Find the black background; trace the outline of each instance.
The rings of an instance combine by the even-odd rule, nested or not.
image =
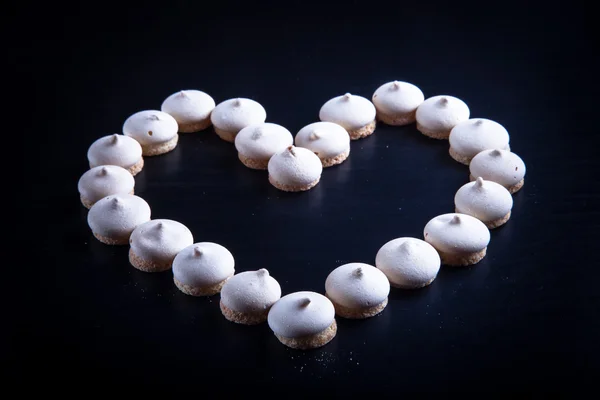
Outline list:
[[[29,240],[19,254],[26,255],[26,264],[6,266],[14,273],[7,310],[9,341],[3,358],[11,363],[12,382],[44,382],[45,388],[73,389],[75,381],[94,391],[127,386],[139,393],[160,391],[201,393],[211,388],[225,396],[231,391],[320,388],[351,394],[364,390],[387,392],[469,390],[577,391],[587,386],[598,371],[598,263],[594,253],[600,226],[597,124],[593,123],[597,97],[590,71],[598,64],[588,33],[588,14],[580,3],[533,5],[492,2],[480,5],[349,2],[339,6],[306,3],[232,4],[181,1],[110,9],[99,3],[90,9],[71,7],[26,10],[15,34],[34,40],[9,45],[17,53],[8,60],[34,89],[18,91],[13,99],[26,111],[19,134],[28,142],[16,152],[36,160],[22,167],[27,177],[28,215],[34,220],[18,227]],[[503,124],[511,135],[511,147],[527,164],[526,186],[514,196],[513,216],[506,226],[493,231],[487,257],[475,267],[455,269],[443,267],[432,287],[416,291],[391,290],[389,305],[381,315],[364,321],[339,320],[338,336],[324,348],[306,352],[290,350],[279,343],[266,325],[251,327],[233,325],[221,316],[217,299],[184,296],[173,286],[171,272],[147,275],[130,267],[126,248],[108,247],[93,239],[77,191],[77,179],[87,168],[86,149],[97,137],[121,131],[122,122],[135,111],[158,108],[165,97],[181,89],[202,89],[218,102],[234,97],[251,97],[267,109],[267,121],[281,124],[293,132],[318,119],[318,110],[327,99],[348,92],[370,98],[377,86],[394,79],[413,82],[429,97],[438,94],[456,95],[469,105],[472,117],[490,118]],[[238,160],[234,147],[218,138],[212,130],[181,136],[178,147],[167,155],[151,158],[136,179],[136,192],[151,204],[153,218],[173,218],[189,226],[196,241],[215,241],[232,250],[238,272],[266,267],[280,283],[284,294],[299,290],[324,291],[325,276],[338,265],[355,261],[373,264],[377,250],[387,241],[400,236],[420,237],[428,219],[453,210],[453,193],[468,180],[468,168],[450,159],[447,142],[424,138],[414,126],[394,128],[380,124],[372,137],[352,143],[351,156],[343,165],[325,170],[320,185],[304,194],[285,194],[268,185],[266,172],[248,170]]]

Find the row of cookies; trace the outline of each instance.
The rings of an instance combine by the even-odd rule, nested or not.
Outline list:
[[[221,292],[220,308],[223,314],[230,321],[249,325],[263,322],[268,319],[269,325],[282,343],[294,348],[312,348],[324,345],[334,337],[337,330],[333,314],[347,318],[367,318],[380,313],[386,306],[390,285],[408,289],[419,288],[430,284],[436,277],[442,260],[449,265],[466,265],[478,262],[485,254],[489,238],[489,231],[480,221],[466,215],[450,214],[435,218],[426,225],[424,232],[425,241],[414,238],[398,238],[387,243],[377,252],[375,267],[360,263],[350,263],[337,268],[329,274],[325,283],[325,297],[313,292],[299,292],[281,298],[281,288],[265,269],[235,274],[233,255],[224,247],[211,242],[194,243],[193,235],[187,227],[176,221],[165,219],[150,219],[150,206],[136,195],[122,194],[103,198],[92,206],[88,215],[88,223],[95,237],[106,244],[130,244],[129,259],[132,266],[144,272],[161,272],[172,268],[174,285],[188,295],[207,296]]]
[[[480,176],[487,180],[498,181],[513,192],[521,188],[525,171],[523,161],[515,154],[510,152],[508,131],[497,122],[483,118],[469,119],[470,113],[468,106],[461,100],[452,96],[434,96],[425,100],[421,90],[411,83],[395,81],[380,86],[372,96],[372,102],[363,97],[347,93],[327,101],[318,113],[321,121],[304,126],[294,138],[286,128],[266,121],[266,111],[257,101],[243,98],[225,100],[216,106],[211,96],[198,90],[180,91],[168,97],[161,106],[162,111],[152,110],[141,111],[130,116],[123,125],[123,135],[104,136],[93,143],[88,151],[88,159],[91,167],[102,165],[118,165],[127,169],[134,175],[143,168],[143,156],[163,154],[176,147],[178,139],[177,132],[195,132],[213,125],[216,133],[225,140],[234,142],[240,159],[246,166],[256,169],[268,169],[270,182],[281,190],[306,190],[318,184],[322,170],[318,165],[317,157],[324,168],[344,162],[350,152],[350,139],[360,139],[373,133],[376,119],[391,125],[406,125],[416,121],[418,130],[430,137],[450,140],[449,154],[461,163],[469,164],[475,160],[470,168],[472,179]],[[476,157],[480,152],[496,149],[492,155]],[[294,150],[293,144],[311,151]],[[269,160],[277,154],[270,168]]]
[[[382,272],[367,264],[348,264],[333,271],[326,281],[326,297],[314,292],[298,292],[282,297],[279,283],[264,269],[235,274],[235,262],[232,254],[224,246],[209,242],[194,243],[192,232],[184,225],[176,221],[167,219],[152,219],[149,205],[140,197],[130,194],[118,194],[105,197],[94,204],[88,214],[88,223],[95,237],[103,243],[114,245],[130,244],[129,263],[137,269],[146,272],[161,272],[172,268],[174,285],[183,293],[195,296],[209,296],[221,293],[220,308],[226,319],[238,323],[251,325],[269,321],[269,325],[281,342],[293,348],[315,348],[326,344],[335,336],[337,329],[334,317],[335,313],[348,318],[363,318],[377,314],[386,306],[389,289],[388,280]],[[378,290],[373,292],[374,283]]]
[[[252,325],[267,321],[280,341],[290,347],[302,349],[320,347],[332,339],[337,331],[334,315],[347,318],[366,318],[378,314],[386,307],[390,286],[409,289],[423,287],[431,283],[439,271],[441,260],[436,249],[443,245],[455,252],[458,242],[460,247],[454,257],[466,257],[460,252],[471,251],[467,262],[475,262],[484,255],[489,236],[482,242],[480,227],[474,225],[474,218],[456,222],[456,215],[448,228],[443,217],[431,221],[425,228],[424,238],[438,247],[416,238],[399,238],[386,243],[376,255],[375,267],[360,262],[342,265],[331,272],[325,281],[325,296],[312,292],[298,292],[282,297],[280,285],[265,269],[235,274],[235,262],[232,254],[223,246],[209,242],[194,243],[193,235],[185,225],[169,219],[150,219],[150,209],[146,202],[133,194],[110,195],[93,205],[88,215],[88,223],[95,237],[106,244],[130,244],[129,259],[132,266],[144,272],[161,272],[172,268],[174,285],[185,294],[196,296],[208,296],[221,293],[220,308],[226,319],[238,323]]]

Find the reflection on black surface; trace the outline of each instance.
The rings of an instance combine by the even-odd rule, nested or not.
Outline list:
[[[163,180],[167,181],[170,179],[177,181],[181,178],[183,155],[184,151],[183,148],[184,144],[180,134],[178,145],[171,151],[161,155],[143,158],[145,163],[142,172],[145,172],[146,179],[157,180]]]

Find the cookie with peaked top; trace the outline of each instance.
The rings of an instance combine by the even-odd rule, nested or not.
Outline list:
[[[455,97],[446,95],[439,95],[428,98],[418,106],[416,113],[417,128],[422,134],[435,139],[448,139],[451,131],[457,124],[468,119],[470,115],[470,111],[467,105],[461,100]]]
[[[500,184],[509,190],[510,193],[515,193],[520,190],[524,183],[524,178],[526,171],[526,167],[522,159],[516,154],[506,150],[496,149],[491,150],[485,150],[477,154],[471,161],[469,165],[471,181],[481,176],[485,180],[493,181]]]
[[[293,144],[293,138],[291,132],[282,126],[271,123],[260,123],[262,124],[251,125],[244,128],[236,135],[234,143],[238,153],[238,157],[243,164],[248,167],[254,169],[267,169],[270,158],[275,154],[284,150],[289,146]]]
[[[87,218],[89,226],[96,238],[103,243],[111,245],[127,245],[131,235],[136,227],[149,221],[151,216],[151,211],[149,206],[145,200],[137,196],[128,194],[120,194],[105,197],[94,204],[90,210]]]
[[[386,275],[392,286],[404,289],[415,289],[427,286],[433,282],[439,271],[441,263],[441,259],[435,248],[428,243],[419,239],[408,237],[403,237],[389,241],[380,248],[376,256],[376,266]]]
[[[372,97],[372,101],[376,108],[377,112],[377,119],[388,125],[397,126],[406,125],[415,122],[416,118],[416,111],[419,106],[424,100],[423,92],[416,86],[407,82],[397,81],[393,81],[382,85],[375,91]]]
[[[457,192],[455,196],[455,204],[456,212],[473,216],[481,221],[490,229],[498,227],[504,224],[510,219],[513,203],[513,199],[509,191],[501,185],[492,181],[486,181],[479,177],[474,182],[470,182],[462,186]]]
[[[274,278],[270,276],[268,271],[264,268],[257,271],[248,271],[237,274],[230,278],[223,286],[221,293],[220,307],[223,314],[227,320],[240,324],[253,325],[261,323],[266,321],[271,306],[279,300],[281,296],[281,288],[278,282]]]
[[[449,141],[450,146],[449,153],[455,160],[463,164],[468,165],[474,156],[483,151],[489,149],[499,149],[510,150],[509,141],[509,135],[505,128],[500,124],[494,121],[482,118],[472,119],[458,123],[450,132]]]
[[[101,165],[115,165],[124,168],[134,176],[141,171],[144,165],[144,161],[142,155],[142,146],[134,139],[124,135],[114,134],[99,138],[88,148],[87,156],[89,163],[91,169]]]
[[[351,139],[356,140],[367,137],[374,132],[376,125],[376,110],[374,105],[367,99],[363,97],[347,93],[343,95],[335,97],[326,102],[321,108],[319,114],[319,119],[323,121],[336,123],[346,129]]]
[[[173,278],[176,287],[184,293],[193,296],[209,296],[220,292],[225,283],[234,273],[234,257],[226,248],[218,244],[210,242],[196,243],[181,250],[175,257],[172,264]]]
[[[330,122],[315,122],[304,127],[296,134],[295,141],[295,146],[309,149],[319,157],[324,168],[339,164],[346,160],[350,153],[350,138],[346,130],[340,125]]]
[[[266,119],[266,112],[262,105],[253,100],[245,98],[236,98],[223,101],[217,105],[211,114],[211,120],[214,127],[215,131],[220,138],[226,141],[233,143],[237,134],[244,128],[250,125],[264,123]]]
[[[424,240],[433,246],[439,253],[442,263],[451,266],[466,266],[475,264],[485,257],[490,238],[490,232],[484,223],[473,217],[468,215],[457,213],[448,213],[436,217],[430,220],[426,225],[424,229]]]
[[[197,132],[208,128],[211,124],[210,115],[215,107],[215,103],[212,97],[202,91],[196,90],[182,90],[171,95],[164,100],[161,106],[162,111],[172,116],[176,121],[178,125],[178,131],[182,133],[188,133]]]
[[[287,149],[272,156],[268,164],[269,182],[279,190],[291,192],[303,191],[308,190],[317,185],[320,179],[323,168],[321,161],[313,152],[307,149],[299,147],[289,146]]]
[[[185,248],[193,244],[193,236],[189,229],[184,225],[176,221],[165,219],[156,219],[137,226],[130,236],[130,242],[129,260],[132,266],[144,272],[158,272],[167,270],[171,268],[174,259],[179,252]]]
[[[279,341],[290,348],[299,349],[311,349],[324,346],[334,338],[337,332],[337,325],[335,319],[335,311],[334,306],[328,298],[318,293],[307,291],[302,291],[289,294],[283,297],[272,306],[268,315],[268,324]]]
[[[340,266],[333,270],[328,276],[325,283],[326,295],[333,303],[337,314],[342,317],[354,319],[361,319],[371,317],[380,313],[386,306],[388,302],[388,296],[390,289],[390,284],[385,274],[380,270],[370,265],[362,263],[349,263]]]
[[[98,201],[107,196],[118,194],[134,194],[135,179],[128,171],[121,167],[112,165],[102,165],[91,169],[85,172],[80,178],[78,182],[78,190],[80,194],[80,199],[83,205],[89,209]]]
[[[154,156],[163,154],[172,151],[176,146],[178,142],[178,125],[176,120],[170,115],[164,112],[155,110],[144,110],[136,113],[130,116],[125,122],[123,126],[123,134],[132,138],[139,142],[142,148],[142,152],[143,156]]]

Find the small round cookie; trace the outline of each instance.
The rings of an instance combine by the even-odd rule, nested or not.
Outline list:
[[[151,211],[147,202],[138,196],[127,194],[121,194],[108,196],[95,203],[90,210],[87,218],[88,224],[94,235],[100,242],[111,245],[127,245],[131,234],[136,227],[149,221],[151,216]]]
[[[200,131],[208,128],[211,124],[210,115],[215,107],[215,103],[212,97],[204,92],[197,90],[183,90],[167,97],[161,105],[161,111],[169,114],[178,122],[178,131],[182,133],[191,133]]]
[[[315,122],[304,127],[296,134],[295,141],[296,146],[309,149],[317,155],[320,159],[324,168],[339,164],[346,160],[350,152],[350,138],[347,131],[340,125],[330,122]]]
[[[140,270],[146,272],[158,272],[170,269],[175,256],[183,249],[193,244],[193,238],[192,234],[188,228],[182,224],[176,221],[165,219],[155,219],[147,222],[138,226],[132,233],[129,241],[130,245],[129,258],[131,265]]]
[[[441,263],[440,256],[433,246],[422,240],[409,237],[403,237],[389,241],[381,247],[376,256],[376,266],[386,275],[392,286],[403,289],[417,289],[427,286],[433,282],[439,271]]]
[[[486,252],[490,239],[490,233],[487,227],[480,221],[472,216],[456,213],[450,213],[436,216],[428,222],[424,229],[424,239],[437,250],[441,258],[442,264],[452,266],[466,266],[475,264],[485,257]]]
[[[376,125],[376,110],[374,105],[367,99],[363,97],[348,93],[331,99],[322,106],[319,113],[319,120],[327,122],[332,122],[340,125],[347,130],[350,137],[353,140],[361,139],[370,135],[374,132]]]
[[[91,169],[85,172],[80,178],[78,182],[78,190],[80,194],[80,198],[83,205],[88,209],[92,207],[94,203],[107,196],[117,194],[134,194],[135,178],[125,169],[121,167],[113,165],[102,165]]]
[[[123,126],[123,131],[124,135],[131,137],[140,143],[143,156],[154,156],[166,153],[171,151],[176,147],[178,140],[178,125],[176,120],[170,115],[164,112],[155,110],[144,110],[136,113],[130,116],[125,122]]]
[[[226,281],[221,291],[220,309],[227,320],[240,324],[253,325],[266,321],[271,306],[277,302],[281,296],[281,289],[279,284],[269,273],[265,268],[260,270],[243,272],[235,275]]]
[[[516,154],[506,150],[495,149],[491,150],[485,150],[477,154],[471,161],[469,165],[470,171],[470,180],[474,180],[481,176],[484,180],[496,182],[508,189],[511,194],[520,190],[524,183],[524,178],[526,171],[526,167],[522,159]]]
[[[473,182],[468,183],[462,186],[457,192],[454,199],[455,203],[456,212],[473,216],[481,221],[490,229],[501,226],[509,220],[513,203],[513,199],[510,193],[504,186],[492,181],[486,181],[480,177]]]
[[[284,150],[289,146],[293,144],[293,137],[290,131],[282,126],[272,123],[260,123],[262,124],[251,125],[244,128],[236,135],[234,142],[238,153],[238,157],[244,165],[250,168],[263,170],[267,169],[269,160],[273,155]]]
[[[467,105],[461,100],[455,97],[446,95],[438,95],[427,99],[417,108],[416,115],[417,128],[422,134],[435,139],[448,139],[451,130],[459,123],[469,119],[470,111]]]
[[[268,163],[269,181],[273,186],[282,191],[295,192],[308,190],[317,185],[320,179],[323,167],[321,161],[317,155],[311,151],[307,149],[299,147],[290,146],[283,151],[272,156]]]
[[[321,347],[327,344],[335,337],[337,330],[334,305],[328,298],[318,293],[307,291],[302,291],[286,295],[273,305],[268,316],[268,324],[279,341],[290,348],[307,350]]]
[[[424,94],[418,87],[410,83],[399,81],[393,81],[382,85],[373,93],[372,101],[376,108],[377,112],[377,119],[388,125],[399,126],[410,124],[416,121],[416,111],[419,106],[424,100]]]
[[[390,289],[390,284],[385,274],[380,270],[370,265],[362,263],[349,263],[340,266],[332,271],[328,276],[325,283],[326,295],[333,303],[337,315],[345,318],[354,319],[362,319],[374,316],[382,312],[388,302],[388,296]]]
[[[459,122],[450,132],[449,141],[450,146],[449,153],[453,159],[463,164],[468,165],[473,157],[483,150],[492,149],[500,149],[509,150],[509,135],[506,129],[500,124],[491,120],[480,118]]]
[[[88,148],[87,156],[89,163],[91,169],[101,165],[115,165],[124,168],[134,176],[141,171],[144,165],[144,161],[142,155],[142,146],[134,139],[124,135],[116,134],[100,137]]]
[[[266,119],[266,112],[262,105],[253,100],[245,98],[237,98],[223,101],[216,106],[211,115],[211,120],[214,127],[215,131],[220,138],[226,141],[233,143],[237,134],[246,126],[264,123]]]
[[[233,256],[226,248],[218,244],[210,242],[200,242],[187,247],[179,252],[174,258],[172,266],[174,283],[179,290],[186,294],[194,296],[209,296],[220,292],[222,287],[225,283],[234,273],[234,266],[235,264]]]

